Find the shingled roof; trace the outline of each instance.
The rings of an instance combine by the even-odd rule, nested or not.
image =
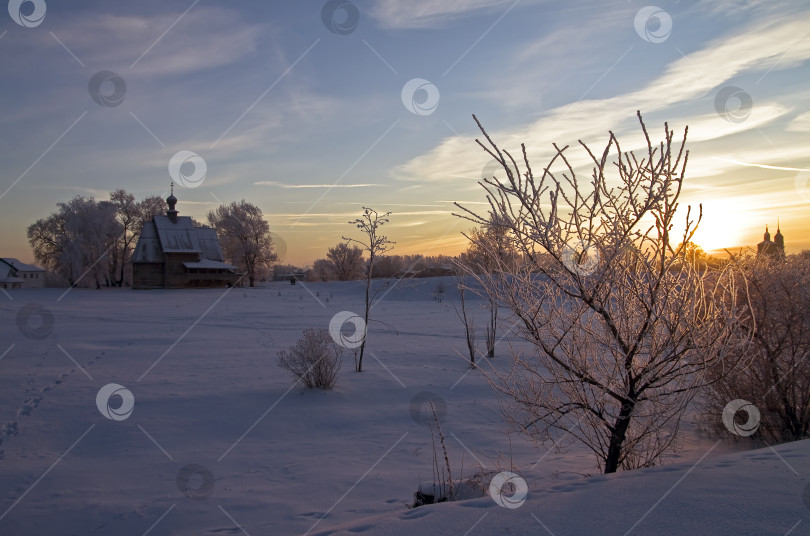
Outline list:
[[[46,272],[46,270],[33,265],[22,263],[18,259],[14,258],[0,258],[1,262],[13,269],[20,272]]]
[[[224,263],[224,257],[214,228],[206,227],[195,227],[191,218],[186,216],[176,216],[176,223],[171,221],[170,217],[163,215],[158,215],[144,225],[132,257],[132,263],[163,263],[163,253],[185,253],[198,254],[201,260],[214,261],[219,268],[236,269],[232,265]],[[215,267],[209,263],[207,267]]]

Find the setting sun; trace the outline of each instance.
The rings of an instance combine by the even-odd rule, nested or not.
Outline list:
[[[700,223],[691,241],[696,243],[707,253],[737,246],[745,242],[747,237],[743,236],[747,226],[745,208],[740,206],[739,202],[723,199],[715,199],[702,202],[703,213]],[[696,217],[699,210],[697,204],[692,204],[692,215]],[[682,221],[679,228],[683,229]],[[678,224],[674,227],[678,230]]]

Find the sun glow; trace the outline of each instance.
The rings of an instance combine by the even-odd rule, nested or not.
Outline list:
[[[735,201],[724,199],[713,199],[702,202],[703,214],[697,230],[692,238],[692,242],[697,243],[706,253],[736,246],[744,242],[744,230],[747,226],[745,219],[746,209],[740,205],[739,199]],[[692,213],[690,217],[696,218],[699,213],[699,203],[692,203]],[[677,224],[675,229],[682,232],[684,223],[680,221],[680,229]]]

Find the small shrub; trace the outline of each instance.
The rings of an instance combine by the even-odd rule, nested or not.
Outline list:
[[[278,365],[289,372],[308,388],[330,389],[334,387],[342,359],[343,348],[333,341],[327,329],[315,328],[304,329],[302,336],[295,345],[286,350],[278,351]]]
[[[414,501],[410,506],[414,508],[425,505],[455,500],[456,494],[448,455],[445,443],[445,439],[440,426],[440,421],[434,404],[432,400],[424,409],[429,411],[427,418],[431,416],[433,420],[428,422],[430,427],[433,450],[433,482],[428,485],[420,484],[419,489],[414,494]],[[436,441],[437,431],[443,453],[445,465],[440,464]]]

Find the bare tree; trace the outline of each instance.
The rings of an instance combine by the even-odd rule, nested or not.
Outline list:
[[[358,279],[363,274],[363,268],[362,249],[356,246],[351,246],[348,242],[344,242],[328,249],[327,256],[328,261],[331,262],[332,270],[338,280],[342,281],[346,281]]]
[[[134,196],[123,189],[119,189],[110,193],[110,202],[116,207],[116,218],[121,227],[121,234],[118,240],[118,247],[114,249],[113,264],[115,284],[120,287],[124,284],[126,269],[130,260],[132,252],[145,222],[151,220],[152,216],[159,214],[165,210],[165,203],[159,196],[151,196],[137,203]]]
[[[121,226],[121,234],[117,240],[118,244],[114,249],[113,264],[112,268],[116,286],[122,287],[125,277],[125,268],[127,264],[137,236],[135,228],[139,213],[134,195],[127,192],[123,189],[119,189],[110,193],[110,201],[116,208],[116,218]]]
[[[718,417],[729,402],[740,399],[750,402],[759,410],[760,418],[757,436],[778,442],[803,439],[810,434],[810,259],[797,255],[790,255],[782,259],[760,258],[745,258],[738,261],[746,278],[750,312],[740,324],[740,329],[751,339],[752,349],[750,361],[725,376],[721,367],[712,369],[718,381],[708,393],[713,421],[720,423]]]
[[[465,340],[468,352],[471,367],[475,367],[475,357],[477,352],[476,343],[476,329],[474,317],[468,314],[466,302],[466,292],[467,288],[464,276],[460,275],[456,277],[456,284],[459,294],[460,308],[453,301],[451,303],[456,315],[463,322],[465,333]]]
[[[56,211],[45,218],[41,218],[27,228],[28,241],[32,248],[35,260],[42,267],[64,278],[72,285],[73,281],[73,274],[71,274],[68,266],[62,263],[68,239],[64,226],[65,214],[60,211]]]
[[[380,214],[371,208],[363,207],[363,213],[361,217],[348,223],[355,225],[366,237],[360,240],[344,237],[342,238],[348,242],[354,242],[360,245],[369,256],[366,264],[365,277],[365,296],[364,331],[357,363],[357,372],[362,372],[362,365],[371,306],[376,293],[372,295],[371,290],[374,266],[377,258],[393,248],[394,242],[390,241],[387,236],[380,234],[380,227],[389,222],[390,212]],[[377,292],[382,288],[378,287]]]
[[[511,370],[487,372],[492,385],[504,395],[503,416],[533,438],[553,442],[557,446],[578,441],[594,453],[598,465],[605,473],[655,464],[675,443],[683,410],[707,380],[706,367],[740,354],[734,338],[736,321],[740,314],[733,272],[701,273],[683,261],[685,249],[671,244],[689,242],[703,212],[694,219],[687,208],[684,233],[677,241],[671,232],[689,154],[685,151],[686,129],[679,147],[666,123],[663,142],[653,144],[638,113],[646,145],[641,155],[623,151],[612,131],[603,153],[594,153],[580,140],[585,164],[575,166],[567,147],[554,146],[555,154],[539,176],[532,171],[524,144],[518,161],[507,151],[499,148],[475,118],[486,141],[478,144],[502,165],[502,175],[482,180],[494,219],[461,207],[464,217],[480,225],[494,223],[509,233],[525,264],[511,267],[492,256],[496,268],[489,273],[471,274],[492,298],[512,311],[517,332],[531,344],[527,352],[513,352]],[[590,177],[584,182],[577,170],[590,167]]]
[[[134,231],[138,234],[140,234],[144,224],[152,220],[153,216],[165,213],[167,206],[166,201],[159,196],[148,196],[137,203],[137,212]]]
[[[270,264],[277,259],[270,231],[269,223],[264,219],[261,209],[243,199],[240,203],[234,202],[227,205],[222,205],[208,214],[208,223],[215,228],[226,258],[241,269],[247,274],[250,286],[254,287],[255,280],[258,274]]]
[[[512,273],[520,263],[520,255],[514,245],[507,226],[498,223],[498,214],[490,213],[488,222],[481,228],[472,230],[466,235],[470,242],[468,249],[460,255],[456,262],[461,273],[473,273],[482,274],[505,270]],[[487,357],[492,359],[495,355],[499,306],[494,296],[483,292],[489,314],[489,321],[486,327],[486,337]]]

